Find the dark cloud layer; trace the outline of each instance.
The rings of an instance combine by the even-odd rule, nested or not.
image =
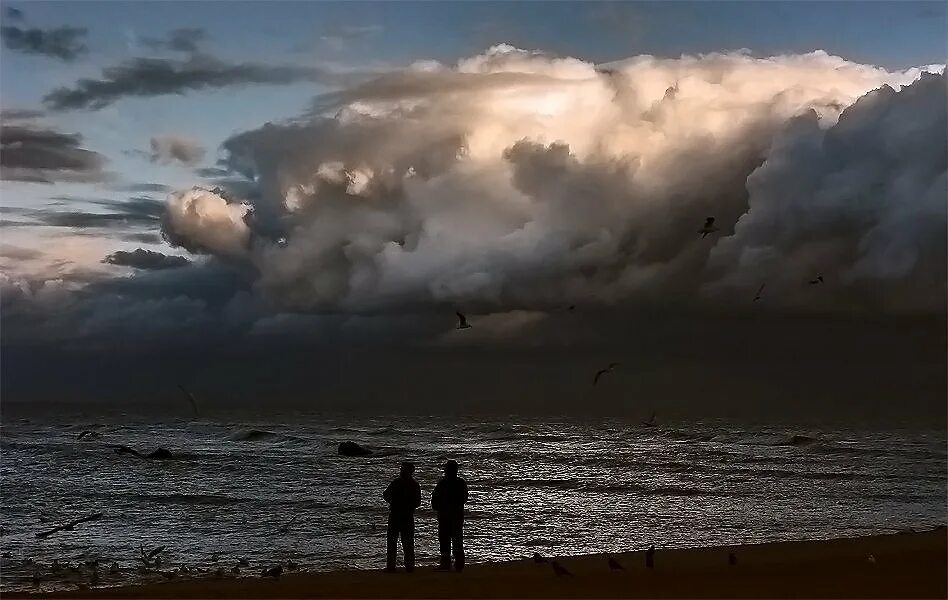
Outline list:
[[[122,229],[148,227],[156,230],[164,211],[163,202],[147,197],[136,197],[125,200],[114,200],[58,197],[52,199],[62,201],[67,205],[75,200],[101,206],[110,212],[97,212],[51,209],[38,209],[3,207],[3,213],[16,215],[30,220],[26,222],[19,222],[20,225],[43,225],[53,227],[63,227],[79,229],[100,228]],[[4,223],[10,225],[14,223],[9,221]]]
[[[250,62],[233,63],[204,55],[194,55],[185,60],[162,58],[136,58],[115,66],[105,68],[98,79],[81,78],[71,87],[60,87],[45,95],[43,101],[46,106],[53,110],[85,109],[99,110],[125,97],[147,97],[174,94],[183,94],[193,91],[243,85],[284,85],[304,81],[329,81],[333,76],[324,69],[292,65],[271,65]]]
[[[133,251],[117,251],[105,257],[104,262],[115,265],[132,267],[140,269],[158,270],[163,269],[176,268],[188,265],[191,262],[185,257],[180,256],[168,255],[158,252],[139,248]]]
[[[87,29],[66,26],[50,29],[28,28],[22,28],[15,26],[3,26],[0,30],[6,49],[29,54],[34,54],[46,56],[69,62],[88,52],[88,48],[83,41],[87,34]]]
[[[46,129],[41,129],[23,125],[2,125],[0,129],[0,169],[2,169],[2,179],[48,183],[56,180],[87,181],[95,181],[103,176],[102,170],[105,160],[101,154],[81,147],[82,136],[78,134],[68,134]]]

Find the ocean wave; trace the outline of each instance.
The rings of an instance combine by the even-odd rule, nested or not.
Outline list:
[[[634,493],[651,496],[685,496],[718,495],[714,491],[691,487],[665,486],[651,487],[633,483],[606,483],[573,479],[506,479],[502,480],[489,480],[478,482],[480,486],[488,488],[544,488],[568,491],[578,491],[598,493]]]
[[[189,494],[173,493],[171,494],[134,494],[130,496],[136,500],[161,504],[205,505],[211,505],[220,506],[237,504],[247,502],[249,499],[216,494]]]

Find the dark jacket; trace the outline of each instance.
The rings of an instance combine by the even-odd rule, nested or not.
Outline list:
[[[450,477],[441,477],[432,494],[432,508],[441,515],[463,515],[464,504],[468,501],[468,494],[467,485],[464,479],[456,476]]]
[[[421,505],[421,495],[419,483],[413,478],[409,477],[407,478],[399,477],[392,481],[383,493],[383,497],[389,504],[391,513],[410,514]]]

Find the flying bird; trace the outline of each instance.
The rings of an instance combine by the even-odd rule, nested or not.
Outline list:
[[[557,576],[572,576],[571,572],[554,560],[555,561],[550,562],[554,572]]]
[[[283,525],[278,529],[278,534],[285,534],[289,533],[290,527],[299,519],[300,515],[297,514],[290,520]]]
[[[573,312],[575,310],[576,306],[575,305],[571,305],[568,307],[568,311],[571,312]]]
[[[601,369],[596,373],[594,378],[593,385],[596,385],[601,377],[607,373],[611,372],[617,367],[621,364],[617,362],[609,363],[609,366],[603,369]]]
[[[809,285],[813,285],[822,284],[823,282],[823,277],[822,275],[818,275],[815,279],[809,281]]]
[[[193,395],[186,389],[180,384],[178,384],[178,388],[185,394],[193,410],[195,416],[199,416],[199,412],[196,401]]]
[[[549,561],[539,553],[535,552],[533,555],[532,560],[536,563],[545,563]]]
[[[766,284],[761,284],[757,291],[753,301],[756,302],[762,299],[762,293],[764,289]]]
[[[698,232],[701,236],[703,238],[712,233],[717,231],[718,229],[714,227],[715,217],[711,216],[712,217],[707,217],[703,226]]]
[[[459,312],[455,312],[459,320],[456,329],[460,330],[463,329],[471,328],[471,325],[467,321],[466,316]]]
[[[624,567],[616,560],[612,557],[607,555],[607,563],[610,570],[624,570]]]

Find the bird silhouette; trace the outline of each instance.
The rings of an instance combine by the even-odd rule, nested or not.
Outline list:
[[[556,561],[555,560],[550,563],[554,572],[558,576],[572,576],[572,573],[565,568]]]
[[[535,552],[533,555],[532,560],[536,563],[546,563],[549,561],[539,553]]]
[[[764,289],[766,284],[761,284],[761,285],[757,291],[753,301],[756,302],[762,299],[762,293]]]
[[[645,552],[645,560],[647,568],[654,568],[655,545],[651,545]]]
[[[813,285],[822,284],[823,282],[823,277],[822,275],[818,275],[815,279],[808,281],[809,285]]]
[[[467,321],[466,316],[459,312],[456,312],[459,321],[456,329],[460,330],[463,329],[471,328],[471,325]]]
[[[576,306],[575,305],[571,305],[568,307],[568,311],[571,312],[573,312],[575,310]]]
[[[261,576],[264,577],[274,577],[272,578],[277,579],[282,575],[283,571],[283,565],[277,565],[279,566],[268,568],[270,569],[264,569]]]
[[[607,563],[610,570],[624,570],[624,567],[616,560],[612,557],[607,555]]]
[[[712,217],[707,217],[703,226],[698,232],[701,236],[703,238],[712,233],[717,231],[718,229],[714,227],[715,217],[711,216]]]
[[[290,528],[296,521],[300,515],[296,515],[277,530],[279,534],[287,534]]]
[[[596,385],[601,377],[607,373],[612,371],[621,364],[617,362],[613,362],[608,365],[608,367],[598,370],[594,377],[593,385]]]

